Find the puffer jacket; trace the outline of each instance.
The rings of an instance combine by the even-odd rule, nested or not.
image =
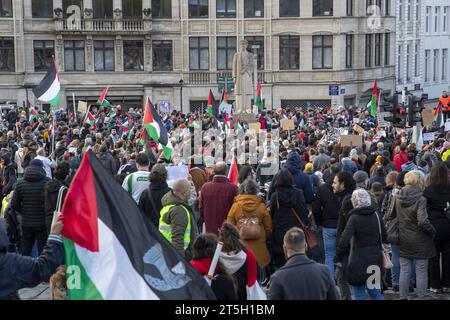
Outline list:
[[[369,266],[375,265],[381,268],[382,264],[381,257],[381,239],[386,240],[386,232],[380,216],[377,220],[377,214],[374,207],[364,207],[352,209],[348,214],[349,219],[344,231],[337,246],[336,253],[335,262],[341,262],[344,257],[350,252],[347,268],[348,272],[348,284],[358,286],[366,285],[367,278],[370,276],[367,272]],[[380,234],[380,228],[378,222],[379,218],[381,229],[381,237]]]
[[[421,191],[412,186],[407,185],[396,194],[396,205],[395,209],[399,225],[399,242],[398,244],[399,256],[408,259],[429,259],[435,256],[435,247],[433,239],[436,233],[435,229],[430,222],[426,208],[427,204],[427,200],[423,196]]]
[[[39,167],[31,166],[33,167],[27,167],[25,171],[24,178],[17,182],[11,203],[13,209],[20,214],[22,226],[29,227],[36,227],[38,228],[46,226],[45,219],[45,210],[44,206],[45,202],[45,184],[50,180],[43,169]]]
[[[433,226],[436,230],[436,235],[435,240],[444,241],[450,240],[450,219],[447,218],[446,211],[447,203],[450,202],[450,192],[440,191],[434,191],[431,187],[427,187],[424,191],[423,195],[427,200],[427,210],[430,221]]]
[[[174,205],[164,217],[162,218],[165,223],[171,225],[172,231],[172,244],[179,253],[188,260],[192,259],[191,252],[192,245],[198,235],[197,222],[190,206],[178,197],[170,190],[161,200],[163,207],[169,205]],[[184,249],[184,234],[188,224],[188,218],[185,210],[182,206],[189,210],[191,226],[190,244],[186,251]]]

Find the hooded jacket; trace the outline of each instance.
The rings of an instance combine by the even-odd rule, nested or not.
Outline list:
[[[160,212],[163,206],[161,202],[162,198],[169,192],[171,191],[166,182],[152,182],[147,190],[142,193],[139,202],[139,207],[142,213],[149,218],[153,225],[157,228],[159,227]]]
[[[189,261],[191,258],[191,247],[198,235],[197,222],[190,206],[178,197],[171,191],[164,195],[161,201],[163,206],[174,205],[164,217],[163,221],[167,224],[171,225],[172,231],[172,244],[179,253]],[[186,251],[184,249],[184,234],[188,224],[188,218],[185,210],[182,206],[189,210],[190,217],[191,231],[190,240],[190,244]]]
[[[60,237],[52,235],[49,238],[47,244],[42,253],[38,258],[29,257],[7,252],[8,240],[4,226],[0,219],[0,300],[7,299],[18,299],[17,290],[28,287],[33,287],[44,281],[48,281],[49,277],[55,272],[56,268],[64,263],[64,249]]]
[[[396,196],[396,205],[395,209],[399,225],[399,242],[398,244],[399,256],[408,259],[429,259],[435,256],[435,247],[433,239],[436,233],[435,229],[430,222],[426,208],[427,204],[427,200],[423,196],[421,191],[412,186],[407,185],[398,192]]]
[[[64,186],[64,187],[68,188],[67,182],[54,179],[56,180],[51,180],[46,183],[45,188],[45,205],[44,203],[46,217],[46,221],[47,231],[50,232],[51,223],[53,218],[54,211],[56,210],[57,201],[60,189]],[[67,193],[68,189],[64,189],[62,199],[62,205],[64,202],[64,200]]]
[[[49,179],[46,175],[44,170],[41,167],[31,166],[26,168],[24,178],[17,182],[11,203],[13,209],[20,214],[22,227],[33,227],[42,228],[46,226],[45,219],[45,210],[44,206],[45,202],[45,185]]]
[[[258,195],[239,195],[235,198],[234,203],[229,212],[227,220],[233,224],[239,229],[241,228],[241,219],[246,218],[251,218],[256,217],[259,221],[261,229],[261,234],[259,239],[242,241],[254,252],[258,263],[261,267],[266,267],[270,261],[270,256],[266,244],[267,239],[270,235],[272,231],[272,220],[263,200]]]
[[[6,154],[1,157],[3,158],[5,166],[3,172],[3,187],[2,192],[4,196],[8,195],[12,190],[14,185],[15,184],[17,180],[16,176],[17,166],[14,162],[11,162],[10,154]]]
[[[447,203],[450,202],[450,192],[442,190],[438,191],[434,190],[430,187],[428,187],[424,190],[423,194],[427,201],[427,212],[431,223],[437,231],[436,235],[435,240],[442,241],[450,241],[450,219],[447,218],[446,211]]]
[[[368,267],[374,265],[381,268],[381,239],[386,240],[386,233],[382,218],[379,218],[381,229],[381,233],[374,207],[362,207],[353,209],[348,213],[349,219],[344,231],[341,236],[340,240],[337,244],[336,256],[335,261],[339,262],[350,252],[348,263],[348,284],[357,286],[366,285],[367,278],[371,275],[367,273]]]
[[[307,204],[311,204],[313,202],[314,198],[312,186],[309,179],[308,175],[304,173],[301,169],[301,161],[300,157],[297,152],[291,152],[288,156],[286,164],[284,168],[288,170],[292,174],[294,183],[294,187],[303,191],[304,197]],[[273,178],[269,192],[269,198],[274,191],[274,183],[277,178],[276,174],[274,178]]]

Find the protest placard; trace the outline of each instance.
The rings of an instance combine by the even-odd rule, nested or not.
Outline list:
[[[260,123],[249,123],[249,130],[255,130],[253,131],[257,134],[259,134],[261,125]]]
[[[340,143],[342,147],[348,146],[352,147],[361,146],[363,145],[363,137],[360,135],[344,135],[340,136]]]
[[[428,133],[423,133],[423,141],[433,141],[435,137],[436,133],[437,132],[430,132]]]
[[[160,109],[160,112],[165,113],[170,113],[170,102],[168,101],[160,101],[159,105]]]
[[[282,129],[285,131],[288,131],[295,130],[295,127],[294,120],[290,119],[288,119],[284,121],[282,125]]]
[[[82,114],[87,112],[87,108],[88,108],[87,102],[83,101],[78,101],[78,112],[81,112]]]
[[[422,110],[422,115],[423,123],[424,127],[427,127],[431,126],[434,120],[434,110],[432,109],[426,109]]]
[[[359,134],[361,134],[365,132],[365,131],[362,127],[357,124],[355,124],[353,128],[354,132],[355,131]]]
[[[446,133],[448,131],[450,131],[450,123],[448,120],[445,124],[445,129]]]

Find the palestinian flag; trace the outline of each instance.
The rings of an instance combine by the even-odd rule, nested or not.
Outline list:
[[[95,118],[93,114],[90,113],[92,112],[88,112],[85,119],[85,123],[89,124],[90,126],[91,127],[95,129],[95,126],[96,122]]]
[[[173,149],[167,130],[159,115],[154,107],[151,103],[149,98],[147,97],[144,115],[143,122],[143,126],[148,136],[158,143],[162,145],[165,157],[168,160],[170,160]]]
[[[439,127],[443,127],[444,125],[444,119],[442,111],[442,106],[439,100],[435,110],[434,115],[434,121],[438,126]]]
[[[85,154],[64,201],[64,206],[61,214],[64,224],[62,233],[65,250],[68,294],[71,300],[137,300],[184,299],[188,300],[199,299],[214,299],[214,295],[204,279],[178,254],[174,248],[147,219],[143,216],[133,200],[104,168],[93,152],[89,150]]]
[[[234,125],[227,113],[225,112],[224,116],[225,120],[225,123],[229,130],[230,129],[235,129]]]
[[[256,106],[258,107],[258,111],[261,113],[262,110],[263,112],[263,105],[261,91],[261,84],[259,80],[258,80],[256,96],[255,105]]]
[[[378,107],[377,103],[378,99],[377,92],[377,82],[375,79],[374,86],[372,92],[372,96],[371,100],[368,105],[368,109],[370,114],[372,117],[376,117],[377,113],[377,109]]]
[[[56,61],[50,65],[50,66],[45,76],[41,82],[32,90],[37,99],[44,102],[49,103],[52,107],[56,107],[59,103],[61,98],[60,78]]]
[[[123,133],[126,133],[130,131],[130,125],[128,121],[129,120],[125,121],[125,123],[121,124],[121,128]]]
[[[112,106],[108,100],[106,100],[106,97],[108,89],[109,88],[105,87],[102,92],[98,100],[97,101],[97,105],[102,106],[106,108],[111,108]]]
[[[217,118],[219,115],[219,109],[217,101],[216,101],[212,92],[212,90],[210,90],[209,93],[207,105],[207,111],[208,115],[212,117],[213,116]]]
[[[228,98],[226,90],[225,89],[222,93],[221,100],[219,107],[219,111],[221,114],[224,110],[224,109],[228,104]]]
[[[236,185],[238,184],[238,176],[239,172],[238,171],[238,167],[236,157],[233,157],[232,163],[230,169],[228,176],[228,178],[230,181],[232,183]]]
[[[29,115],[30,113],[29,122],[30,123],[32,123],[34,121],[38,122],[38,115],[34,107],[33,106],[30,110]]]

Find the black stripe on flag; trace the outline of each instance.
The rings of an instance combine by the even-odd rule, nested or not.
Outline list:
[[[57,74],[54,63],[51,63],[48,69],[47,73],[41,82],[32,90],[34,94],[37,98],[41,97],[44,93],[48,91],[48,90],[56,79]]]
[[[180,299],[195,300],[216,300],[215,296],[205,280],[175,249],[140,211],[135,202],[104,168],[92,152],[90,158],[95,184],[95,188],[98,210],[98,216],[102,221],[115,235],[126,251],[131,262],[136,271],[145,279],[144,275],[149,275],[157,279],[161,279],[169,273],[174,280],[175,274],[171,274],[172,268],[180,262],[184,265],[187,276],[191,279],[187,284],[180,288],[167,291],[160,291],[150,285],[148,286],[162,299],[176,300]],[[166,271],[159,266],[145,263],[143,258],[151,248],[155,248],[159,243],[162,247],[163,259],[166,263]]]
[[[153,105],[154,104],[150,104],[152,114],[154,121],[158,123],[160,129],[160,133],[159,142],[160,143],[165,146],[167,146],[169,141],[169,137],[167,131],[167,130],[162,120],[157,111]]]

